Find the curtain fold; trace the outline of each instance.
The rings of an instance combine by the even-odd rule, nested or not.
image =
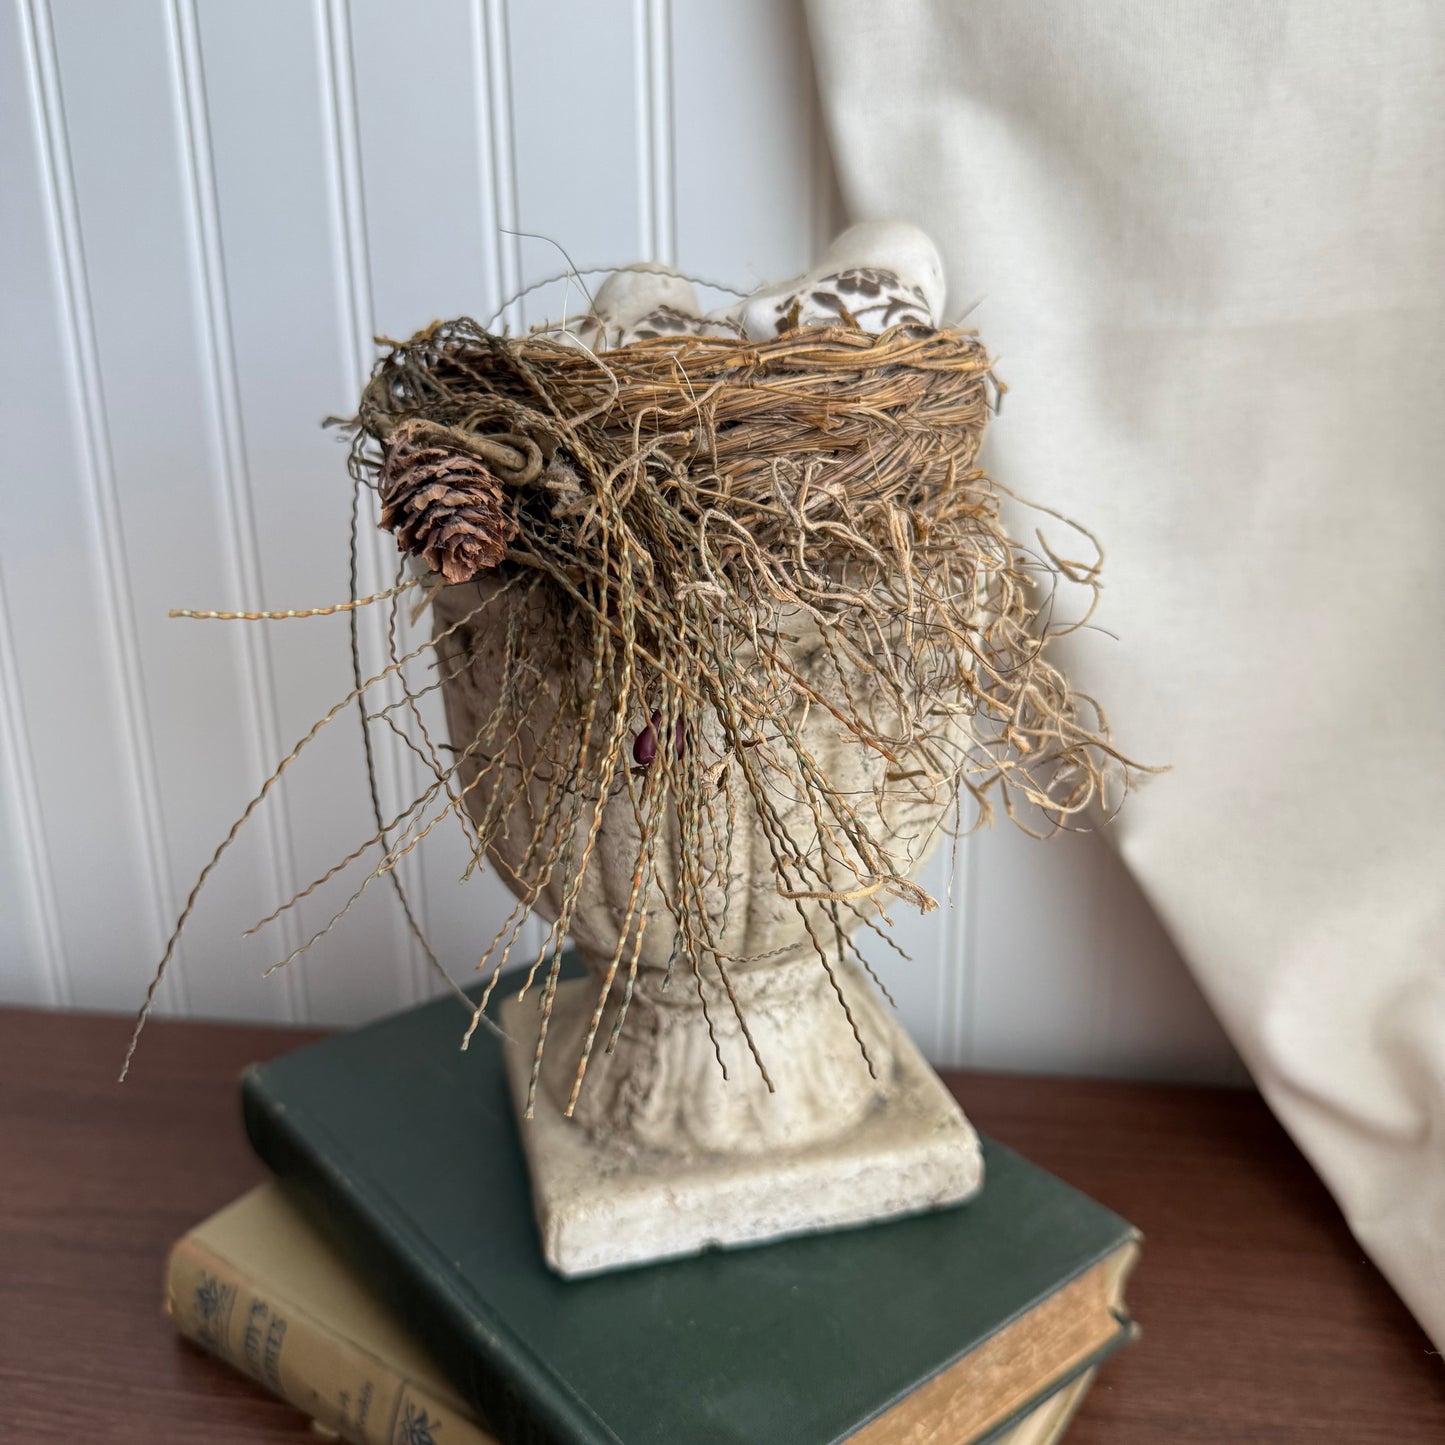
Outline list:
[[[1077,685],[1104,701],[1122,744],[1140,760],[1173,764],[1131,798],[1113,826],[1114,842],[1173,935],[1272,1106],[1334,1192],[1356,1234],[1439,1345],[1445,1346],[1445,526],[1445,8],[1418,2],[1390,8],[1316,4],[1028,0],[812,0],[807,8],[826,122],[850,218],[907,217],[930,231],[947,257],[951,314],[969,310],[1011,388],[985,460],[1006,485],[1088,523],[1109,551],[1098,629],[1070,639],[1065,660]]]

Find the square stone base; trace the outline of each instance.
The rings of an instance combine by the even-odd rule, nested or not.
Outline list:
[[[556,1272],[572,1277],[724,1247],[741,1246],[818,1230],[852,1226],[961,1203],[981,1188],[983,1168],[977,1135],[937,1076],[893,1017],[885,1018],[896,1060],[891,1090],[851,1131],[821,1145],[757,1155],[675,1157],[599,1144],[539,1090],[532,1120],[522,1118],[539,1018],[534,1002],[508,999],[500,1008],[500,1027],[519,1044],[506,1045],[509,1082],[527,1162],[545,1259]],[[566,991],[596,992],[587,979],[559,985],[558,1008]]]

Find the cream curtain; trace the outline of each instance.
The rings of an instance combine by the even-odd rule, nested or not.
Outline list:
[[[812,0],[810,23],[830,141],[851,217],[908,217],[932,232],[947,255],[951,306],[968,306],[1011,388],[991,444],[990,467],[1009,485],[1091,523],[1109,550],[1100,632],[1078,638],[1068,658],[1075,680],[1106,702],[1121,739],[1141,758],[1174,764],[1128,803],[1113,835],[1275,1109],[1335,1193],[1355,1232],[1438,1343],[1445,1344],[1445,596],[1445,6],[1419,1],[1380,8],[1337,0],[1093,0]]]

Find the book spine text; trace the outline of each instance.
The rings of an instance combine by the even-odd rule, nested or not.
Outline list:
[[[180,1332],[311,1417],[320,1427],[355,1445],[496,1445],[493,1437],[434,1392],[397,1372],[392,1366],[244,1276],[229,1263],[189,1237],[174,1246],[166,1268],[166,1307]]]

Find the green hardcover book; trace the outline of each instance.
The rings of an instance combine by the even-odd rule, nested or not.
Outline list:
[[[498,1039],[479,1032],[465,1054],[458,1047],[465,1015],[446,997],[247,1071],[243,1084],[244,1115],[252,1143],[298,1202],[506,1445],[951,1445],[997,1440],[1046,1399],[1081,1379],[1131,1335],[1121,1289],[1137,1251],[1137,1235],[1125,1221],[1000,1145],[985,1140],[986,1186],[973,1203],[912,1218],[568,1281],[552,1274],[542,1260]]]

